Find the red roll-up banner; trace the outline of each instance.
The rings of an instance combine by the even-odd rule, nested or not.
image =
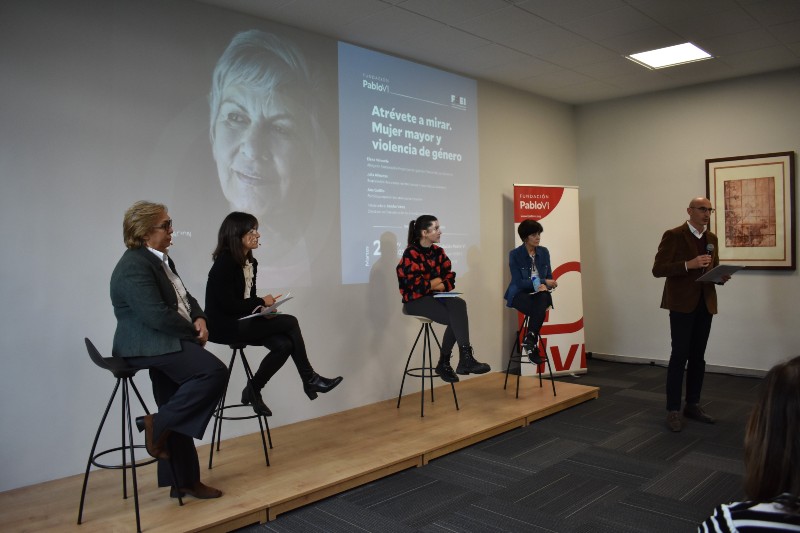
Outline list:
[[[559,283],[553,294],[553,308],[549,310],[541,331],[543,346],[551,360],[554,373],[561,374],[581,373],[587,370],[583,317],[579,227],[578,187],[525,184],[514,184],[514,217],[515,227],[526,218],[539,221],[543,227],[540,245],[549,249],[554,279]],[[522,365],[524,374],[536,373],[535,365]],[[520,313],[518,318],[520,325],[523,317]]]

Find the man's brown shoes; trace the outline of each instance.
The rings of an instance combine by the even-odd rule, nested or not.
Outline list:
[[[666,423],[669,429],[674,432],[681,432],[684,426],[684,417],[696,420],[704,423],[711,424],[715,424],[715,419],[709,415],[697,404],[687,404],[683,411],[683,416],[682,418],[680,411],[669,411],[667,415]]]
[[[711,424],[715,424],[715,419],[707,414],[698,404],[687,404],[684,409],[683,413],[685,417],[693,419],[704,423]]]
[[[667,417],[666,421],[667,425],[671,431],[676,432],[680,432],[683,428],[683,420],[680,411],[669,411]]]

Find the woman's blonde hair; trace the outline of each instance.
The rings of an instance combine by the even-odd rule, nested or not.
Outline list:
[[[123,236],[126,247],[130,249],[139,248],[146,245],[145,238],[154,227],[160,216],[167,211],[167,207],[163,204],[144,201],[137,201],[125,212],[123,223]]]

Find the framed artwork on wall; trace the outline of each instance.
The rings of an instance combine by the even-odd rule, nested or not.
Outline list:
[[[795,173],[795,151],[774,153],[710,159],[706,159],[707,197],[715,208],[710,221],[710,230],[719,237],[719,262],[743,265],[750,269],[769,269],[796,270],[794,185]]]

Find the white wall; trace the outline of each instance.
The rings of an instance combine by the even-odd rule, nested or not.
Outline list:
[[[107,290],[110,274],[122,251],[121,222],[124,209],[141,198],[166,202],[178,228],[187,219],[205,216],[215,231],[222,216],[194,212],[182,197],[220,195],[207,147],[207,78],[220,51],[233,32],[267,23],[193,2],[133,0],[85,0],[79,3],[56,0],[16,0],[0,4],[4,30],[0,34],[0,156],[0,243],[4,251],[0,271],[0,351],[5,363],[0,379],[0,491],[82,472],[97,424],[113,385],[112,376],[91,364],[82,340],[89,336],[104,355],[109,355],[115,322]],[[458,272],[458,288],[467,294],[475,355],[499,370],[510,347],[512,314],[503,306],[507,250],[515,245],[510,207],[513,182],[575,184],[575,135],[571,107],[487,83],[479,83],[481,223],[481,245],[468,251],[468,270]],[[388,257],[374,266],[369,284],[344,286],[334,283],[292,290],[291,312],[299,318],[314,367],[323,375],[344,375],[345,382],[333,392],[309,403],[291,362],[282,369],[265,390],[265,400],[274,412],[273,427],[379,401],[396,395],[405,358],[418,325],[402,315],[393,259]],[[201,301],[215,235],[178,236],[171,253],[190,290]],[[112,417],[100,448],[116,445],[118,420]],[[255,431],[256,424],[226,424],[225,437]],[[150,406],[154,407],[146,372],[136,379]],[[208,345],[227,363],[228,347]],[[249,348],[251,362],[255,365],[265,350]],[[197,179],[193,183],[178,185],[179,172]],[[331,272],[338,272],[338,254],[329,256]],[[238,376],[231,390],[240,390],[244,381]],[[383,242],[382,249],[394,249],[394,242]]]
[[[576,162],[577,158],[573,107],[494,84],[481,83],[479,87],[480,161],[481,173],[482,269],[467,295],[472,317],[476,314],[476,304],[485,312],[481,317],[478,331],[491,336],[490,350],[499,350],[501,359],[493,361],[493,370],[505,370],[517,323],[517,314],[505,306],[502,296],[510,280],[508,269],[508,251],[520,244],[513,224],[513,183],[577,186]],[[557,247],[558,243],[549,241],[546,227],[542,239],[542,246]],[[471,317],[471,328],[475,328],[477,321]]]
[[[670,352],[668,312],[659,308],[664,280],[651,276],[652,263],[663,231],[684,222],[689,199],[706,194],[705,159],[788,151],[800,152],[800,70],[790,71],[584,106],[577,110],[578,154],[587,350],[595,353],[655,360],[667,360]],[[720,313],[715,317],[707,351],[707,363],[726,367],[765,370],[786,357],[800,354],[800,319],[795,306],[800,296],[800,281],[797,271],[757,271],[738,272],[728,284],[717,289]],[[794,208],[800,206],[796,182]]]

